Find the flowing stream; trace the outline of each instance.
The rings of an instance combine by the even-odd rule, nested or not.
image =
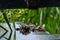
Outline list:
[[[57,35],[51,35],[47,33],[43,32],[41,33],[35,32],[31,32],[31,33],[27,35],[23,35],[19,32],[21,31],[15,31],[15,30],[12,23],[9,24],[11,24],[12,32],[11,34],[11,32],[7,24],[8,23],[0,23],[0,25],[4,26],[2,27],[4,28],[0,27],[0,40],[8,40],[6,39],[13,40],[60,40],[60,36],[56,34]],[[19,25],[16,21],[15,26],[15,28],[19,28]],[[5,28],[6,30],[2,29]],[[6,31],[7,29],[9,31]],[[16,32],[16,33],[15,34],[15,32]],[[3,35],[3,36],[2,37],[2,35]],[[16,37],[15,38],[15,36],[16,36]]]

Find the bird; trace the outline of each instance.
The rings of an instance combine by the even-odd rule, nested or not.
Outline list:
[[[29,29],[28,25],[21,25],[21,27],[16,29],[18,31],[19,29],[20,33],[22,33],[24,35],[26,35],[30,33],[30,27]]]
[[[36,29],[38,32],[45,32],[45,31],[41,26],[37,26]]]
[[[24,35],[28,35],[28,34],[32,32],[30,31],[34,32],[38,31],[39,32],[45,32],[45,30],[40,26],[35,27],[37,26],[33,24],[28,24],[30,25],[21,25],[21,27],[16,29],[18,32],[19,30],[21,34],[22,33]]]

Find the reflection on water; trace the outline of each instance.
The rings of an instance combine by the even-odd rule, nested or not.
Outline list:
[[[0,40],[57,40],[55,39],[60,40],[60,36],[58,35],[40,35],[43,34],[47,34],[45,33],[41,33],[31,32],[30,34],[26,35],[22,35],[19,31],[15,31],[15,28],[14,28],[12,23],[10,23],[12,29],[12,33],[10,30],[7,24],[5,23],[1,23],[2,27],[0,27]],[[16,28],[19,28],[19,24],[16,23],[15,26],[16,24]],[[16,35],[16,39],[15,37]],[[22,24],[22,23],[21,22],[21,24]],[[15,34],[15,32],[16,32],[16,33]]]
[[[11,23],[10,22],[11,26],[11,27],[13,31],[11,32],[7,24],[8,23],[2,23],[1,22],[2,28],[3,26],[6,30],[8,30],[5,34],[4,36],[4,32],[6,31],[3,31],[3,27],[2,29],[0,27],[1,32],[0,34],[1,36],[3,32],[3,37],[0,38],[0,40],[14,40],[14,33],[15,29],[13,28],[13,24]]]

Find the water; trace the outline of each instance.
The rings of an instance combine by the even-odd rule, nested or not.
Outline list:
[[[43,33],[39,33],[39,32],[31,32],[30,34],[27,35],[22,35],[19,31],[15,31],[15,28],[14,28],[12,23],[10,23],[11,24],[11,27],[13,31],[12,31],[12,34],[11,31],[8,26],[7,23],[2,23],[1,25],[6,29],[9,31],[4,30],[3,28],[0,27],[0,40],[7,40],[8,38],[9,40],[56,40],[57,39],[57,40],[60,40],[60,36],[59,35],[51,35],[47,33],[44,33],[44,32]],[[19,28],[19,24],[15,23],[16,28]],[[3,36],[1,37],[2,34]],[[23,23],[21,23],[22,25]],[[14,32],[16,32],[16,34]],[[5,33],[5,35],[3,35]],[[15,34],[15,37],[14,34]],[[40,35],[43,34],[43,35]],[[15,38],[16,35],[16,38]],[[6,33],[5,32],[6,32]]]
[[[7,24],[8,23],[2,23],[1,25],[7,30],[9,31],[7,32],[6,33],[0,40],[5,40],[10,39],[11,40],[15,40],[13,39],[14,37],[14,33],[15,29],[13,28],[13,24],[11,22],[11,27],[13,31],[12,30],[12,35],[11,32]],[[1,34],[3,33],[4,35],[4,31],[1,30],[4,30],[0,28],[0,29],[2,33]],[[12,38],[9,37],[10,35],[11,37]],[[7,38],[7,39],[6,39],[6,38]]]

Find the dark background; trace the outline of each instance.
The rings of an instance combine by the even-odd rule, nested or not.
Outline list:
[[[60,0],[32,0],[35,1],[40,1],[36,4],[38,5],[34,7],[33,5],[33,7],[31,6],[27,7],[27,4],[23,1],[25,0],[0,0],[0,9],[4,9],[17,8],[29,8],[33,9],[34,8],[47,7],[60,7]],[[30,2],[31,0],[28,1]],[[30,5],[30,4],[29,3],[29,5]]]

